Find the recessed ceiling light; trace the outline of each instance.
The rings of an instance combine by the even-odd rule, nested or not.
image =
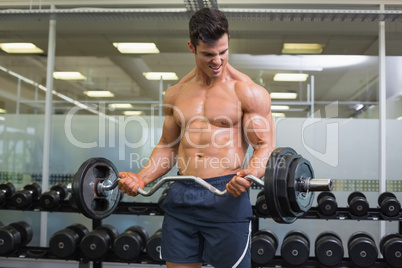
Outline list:
[[[130,43],[126,42],[120,43],[116,42],[112,44],[118,49],[120,53],[129,54],[153,54],[160,53],[159,49],[158,49],[154,43]]]
[[[402,120],[402,116],[401,116],[396,119],[398,120]]]
[[[0,108],[0,113],[5,113],[8,112],[4,109]]]
[[[132,104],[128,103],[111,103],[113,104],[109,104],[108,107],[114,109],[125,109],[132,108],[133,106]]]
[[[273,79],[275,81],[279,81],[296,82],[303,82],[307,80],[308,76],[308,74],[298,73],[276,73]]]
[[[128,116],[135,115],[140,115],[144,112],[140,111],[124,111],[123,114]]]
[[[297,93],[293,92],[272,92],[270,93],[271,99],[296,99],[297,97]]]
[[[147,78],[145,79],[152,80],[160,80],[162,77],[162,80],[178,80],[176,73],[172,72],[144,72],[143,75]]]
[[[283,43],[282,53],[287,54],[321,54],[323,50],[324,45],[317,43]]]
[[[271,108],[272,111],[276,111],[289,110],[290,108],[289,106],[279,105],[272,105]]]
[[[86,80],[86,77],[79,72],[71,71],[67,71],[65,72],[53,72],[53,76],[55,79],[68,80]]]
[[[109,91],[94,90],[92,91],[84,91],[84,94],[88,96],[89,97],[114,97],[114,94],[113,93]]]
[[[32,43],[1,43],[0,46],[1,49],[7,53],[12,54],[39,54],[45,52]]]

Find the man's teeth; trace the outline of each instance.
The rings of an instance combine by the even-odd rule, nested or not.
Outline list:
[[[211,68],[216,70],[220,68],[220,66],[216,67],[212,67],[211,65]]]

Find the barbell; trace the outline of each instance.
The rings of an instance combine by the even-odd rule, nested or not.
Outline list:
[[[305,214],[311,207],[314,202],[314,191],[332,191],[333,187],[333,183],[332,179],[315,179],[313,169],[309,161],[305,159],[293,149],[288,147],[276,148],[271,154],[268,161],[263,179],[258,178],[252,175],[244,176],[248,179],[260,186],[263,187],[270,216],[278,223],[292,223],[299,217]],[[82,164],[74,176],[72,183],[67,186],[78,209],[86,217],[99,220],[107,217],[112,214],[117,207],[122,197],[122,193],[117,187],[119,182],[118,173],[113,163],[107,159],[103,158],[90,158]],[[138,193],[144,196],[150,196],[156,192],[161,186],[168,182],[177,181],[192,181],[197,183],[209,191],[218,196],[226,196],[229,192],[219,190],[214,187],[201,178],[194,176],[167,176],[158,180],[154,186],[147,191],[143,189],[139,188]]]

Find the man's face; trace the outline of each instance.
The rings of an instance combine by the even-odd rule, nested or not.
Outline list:
[[[228,60],[229,51],[228,50],[228,35],[224,34],[221,38],[217,40],[215,44],[210,46],[201,41],[200,41],[195,50],[194,46],[190,43],[189,44],[190,50],[195,54],[195,58],[197,67],[203,71],[208,77],[213,78],[217,78],[221,75]]]

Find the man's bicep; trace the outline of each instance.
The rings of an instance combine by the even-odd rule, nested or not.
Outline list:
[[[162,131],[162,135],[159,143],[158,146],[169,147],[174,147],[178,146],[180,139],[180,128],[175,119],[173,115],[166,115],[165,118]]]

